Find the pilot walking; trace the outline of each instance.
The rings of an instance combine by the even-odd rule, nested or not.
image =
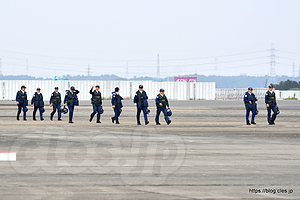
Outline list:
[[[253,88],[251,87],[249,87],[247,92],[245,94],[243,99],[245,104],[246,112],[246,121],[247,125],[256,124],[255,122],[256,108],[257,107],[256,103],[257,99],[252,91],[253,91]],[[250,112],[252,112],[252,117],[251,122],[250,124],[249,118]]]
[[[37,90],[33,96],[31,102],[31,106],[34,107],[33,116],[33,120],[36,121],[36,114],[37,110],[39,110],[40,116],[40,120],[44,120],[43,116],[44,108],[44,104],[43,97],[42,93],[40,93],[41,88],[37,88]]]

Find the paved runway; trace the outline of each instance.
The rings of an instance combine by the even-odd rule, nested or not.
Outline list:
[[[120,125],[112,124],[110,118],[113,113],[108,101],[104,101],[104,113],[101,118],[102,124],[87,122],[92,109],[89,102],[80,102],[81,106],[75,108],[74,124],[68,124],[67,115],[63,115],[63,121],[59,122],[56,115],[53,122],[49,120],[50,107],[46,105],[45,121],[32,121],[32,107],[28,112],[28,121],[16,120],[16,109],[15,102],[0,101],[0,152],[17,152],[17,162],[0,162],[0,199],[300,199],[300,122],[300,101],[278,101],[281,112],[276,121],[276,126],[268,126],[266,118],[266,111],[263,100],[258,105],[260,112],[256,119],[257,125],[245,126],[245,109],[242,101],[170,101],[173,114],[172,123],[168,126],[160,117],[161,127],[154,124],[155,110],[153,101],[151,101],[150,125],[136,126],[135,109],[131,101],[124,101],[124,108],[120,118]]]

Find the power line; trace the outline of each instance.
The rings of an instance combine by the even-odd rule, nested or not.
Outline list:
[[[221,55],[213,56],[202,57],[192,58],[186,58],[178,59],[174,59],[160,60],[163,61],[170,61],[185,60],[190,60],[205,59],[220,57],[229,57],[243,55],[252,54],[257,53],[266,52],[265,50],[261,50],[261,51],[248,52],[244,53],[230,54]]]
[[[283,57],[279,56],[281,57],[278,58],[283,59],[294,61],[300,61],[299,59],[296,59]]]
[[[287,51],[284,51],[280,50],[280,52],[288,53],[291,54],[300,55],[300,53],[291,52]]]
[[[61,67],[62,66],[71,66],[73,70],[74,66],[78,66],[83,67],[81,66],[86,66],[86,64],[80,64],[62,63],[53,62],[37,61],[31,60],[31,63],[38,62],[36,63],[47,64],[57,65]],[[184,64],[176,64],[170,65],[172,64],[167,65],[163,65],[164,67],[168,67],[185,66],[203,65],[211,64],[215,64],[215,62],[205,62],[207,63],[202,63]],[[246,59],[233,60],[218,62],[218,64],[227,63],[242,61],[253,60],[257,59],[266,58],[265,56],[261,57],[254,57]],[[106,64],[108,65],[103,64],[99,66],[106,67],[117,67],[122,68],[125,66],[119,65],[112,65]],[[153,65],[137,65],[131,67],[151,67],[151,68],[155,66]],[[16,59],[19,60],[24,60],[22,59]]]
[[[202,63],[198,64],[200,63],[196,64],[198,63],[189,64],[185,64],[171,65],[163,65],[163,67],[169,67],[184,66],[191,66],[198,65],[196,66],[205,65],[211,64],[213,65],[216,63],[214,62],[205,62],[207,63]],[[249,60],[253,60],[265,58],[267,57],[265,56],[261,57],[257,57],[245,59],[233,60],[218,62],[218,64],[229,63],[234,62],[245,61]]]
[[[0,51],[5,52],[17,54],[34,56],[37,57],[54,58],[71,60],[75,60],[90,61],[97,61],[104,62],[111,61],[122,62],[126,61],[135,62],[140,62],[140,61],[144,62],[148,62],[157,61],[155,60],[148,59],[142,60],[109,60],[91,59],[86,59],[70,57],[51,56],[47,55],[34,54],[30,53],[25,53],[12,51],[4,50],[0,50]],[[243,55],[258,53],[265,52],[265,50],[262,50],[260,51],[247,52],[243,53],[229,54],[213,56],[201,57],[188,58],[170,59],[160,60],[163,61],[177,61],[192,60],[205,59],[219,57],[229,57]]]
[[[30,68],[45,70],[56,70],[70,72],[70,69],[58,68],[52,68],[42,67],[38,66],[30,65]],[[24,67],[28,66],[24,64],[18,64],[6,63],[10,65],[8,66],[14,66],[18,68],[21,66],[26,66]],[[71,71],[83,73],[87,71],[83,70],[78,70],[74,69]]]

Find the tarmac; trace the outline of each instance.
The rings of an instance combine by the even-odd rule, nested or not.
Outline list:
[[[126,100],[123,107],[119,125],[111,123],[113,112],[109,101],[104,101],[104,113],[101,117],[101,124],[97,124],[95,119],[90,123],[89,118],[92,108],[89,102],[80,101],[80,106],[75,108],[74,119],[74,124],[68,124],[68,114],[62,116],[63,121],[57,121],[57,113],[51,122],[49,116],[52,109],[46,104],[44,121],[32,121],[32,107],[27,111],[27,121],[16,121],[16,102],[0,101],[0,152],[17,152],[17,161],[0,162],[0,199],[141,199],[300,199],[300,120],[299,116],[300,106],[300,101],[277,101],[281,111],[276,120],[276,125],[269,126],[266,119],[267,113],[263,100],[258,101],[259,114],[255,117],[257,125],[247,126],[245,122],[245,109],[243,101],[169,101],[172,111],[171,124],[167,126],[161,114],[160,120],[161,126],[154,125],[155,109],[154,100],[150,101],[149,125],[145,126],[141,113],[142,126],[136,126],[136,109],[131,101]]]

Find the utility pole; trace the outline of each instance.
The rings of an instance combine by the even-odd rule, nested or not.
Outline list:
[[[293,62],[292,76],[292,77],[296,77],[295,68],[295,63]]]
[[[270,53],[271,53],[270,56],[270,83],[276,84],[276,71],[275,64],[277,64],[275,60],[277,56],[275,54],[276,50],[277,51],[274,47],[274,43],[271,44],[271,49],[269,49]]]
[[[158,53],[157,62],[157,79],[161,78],[160,77],[160,66],[159,59],[159,55]]]
[[[128,75],[128,61],[126,64],[126,78],[128,79],[129,78]]]

